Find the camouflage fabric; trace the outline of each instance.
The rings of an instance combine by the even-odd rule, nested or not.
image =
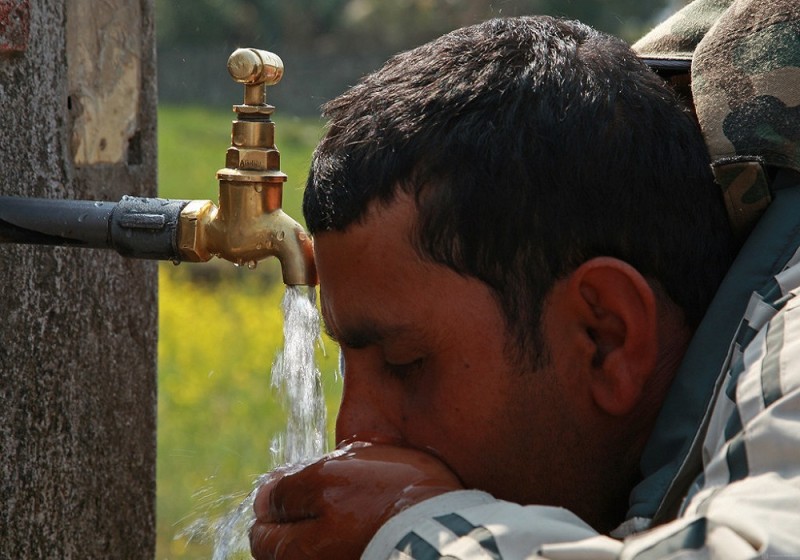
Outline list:
[[[733,0],[696,0],[663,22],[633,45],[633,49],[642,57],[651,58],[680,59],[691,59],[698,44],[721,15],[729,7]]]
[[[721,187],[729,221],[735,234],[741,239],[747,236],[759,218],[771,201],[771,195],[766,171],[761,160],[757,158],[749,160],[742,158],[735,158],[731,160],[720,160],[712,163],[712,167],[716,181]]]
[[[800,2],[792,0],[696,0],[659,26],[633,46],[640,56],[651,58],[692,58],[691,85],[694,108],[712,158],[715,176],[724,193],[732,226],[742,236],[746,235],[770,201],[769,176],[773,170],[783,168],[800,172]]]

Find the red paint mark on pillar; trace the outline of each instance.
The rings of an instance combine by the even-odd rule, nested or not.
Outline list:
[[[30,28],[29,0],[0,0],[0,53],[12,53],[26,51],[29,38]]]

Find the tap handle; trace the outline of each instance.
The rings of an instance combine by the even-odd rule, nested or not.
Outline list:
[[[227,64],[228,70],[234,81],[245,85],[245,105],[265,105],[266,86],[276,85],[283,76],[284,67],[281,59],[276,55],[268,51],[249,48],[239,48],[230,55]]]
[[[282,77],[284,69],[282,60],[275,54],[268,51],[249,48],[239,48],[231,54],[228,60],[227,67],[232,78],[237,82],[248,85],[256,85],[263,84],[269,86],[277,84]]]

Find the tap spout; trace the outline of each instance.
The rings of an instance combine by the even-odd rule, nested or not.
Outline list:
[[[302,226],[284,212],[279,210],[276,217],[278,236],[284,238],[278,240],[276,255],[281,264],[283,281],[285,285],[304,285],[313,286],[318,283],[314,257],[313,240],[306,232]],[[285,232],[282,236],[280,232]]]
[[[192,201],[181,211],[178,245],[182,260],[194,262],[205,262],[215,256],[242,265],[254,266],[259,261],[269,257],[275,257],[281,262],[283,279],[285,285],[317,285],[317,279],[313,251],[313,242],[302,226],[281,209],[282,184],[254,179],[264,179],[258,173],[248,174],[239,170],[236,180],[220,180],[219,207],[208,200]]]

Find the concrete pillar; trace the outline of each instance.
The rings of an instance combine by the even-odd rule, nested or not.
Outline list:
[[[155,546],[157,272],[155,263],[127,260],[112,252],[0,244],[0,558],[153,558]],[[156,117],[154,0],[0,0],[0,195],[117,201],[125,194],[149,196],[156,194]]]

